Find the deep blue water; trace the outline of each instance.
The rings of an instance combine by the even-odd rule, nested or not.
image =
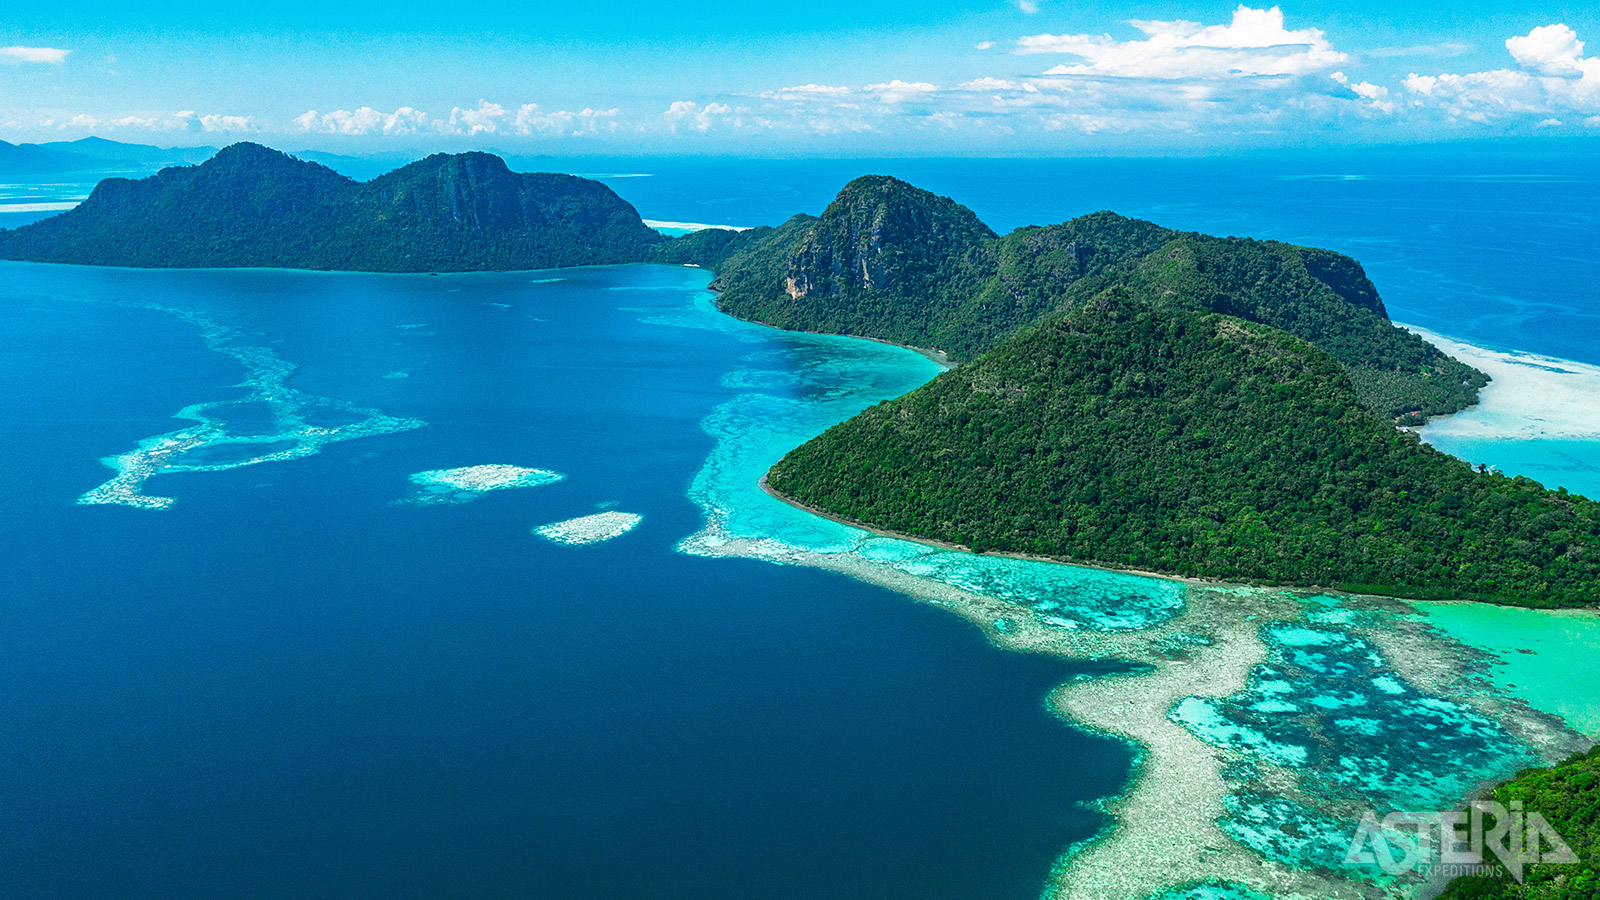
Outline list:
[[[702,522],[685,489],[713,445],[700,420],[738,391],[721,380],[743,358],[784,348],[787,338],[648,324],[653,313],[684,309],[704,275],[656,267],[428,278],[274,272],[133,272],[2,263],[0,271],[0,421],[8,472],[0,528],[0,896],[8,898],[615,898],[1018,898],[1035,896],[1056,855],[1104,822],[1079,804],[1117,792],[1131,764],[1127,747],[1068,727],[1044,708],[1045,691],[1076,671],[1060,661],[995,651],[974,628],[948,614],[829,572],[673,552]],[[157,474],[144,489],[177,502],[165,510],[74,503],[113,474],[101,461],[190,424],[170,418],[187,405],[246,397],[244,366],[201,340],[205,328],[234,350],[256,348],[296,366],[287,387],[428,425],[330,443],[312,456],[222,471]],[[402,505],[417,471],[488,463],[548,468],[567,475],[555,485],[493,492],[464,505]],[[645,517],[639,528],[610,542],[573,548],[539,540],[530,527],[595,511],[604,502]],[[270,430],[236,406],[242,431]]]

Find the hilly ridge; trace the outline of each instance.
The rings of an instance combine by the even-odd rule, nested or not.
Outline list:
[[[867,175],[848,184],[819,218],[797,217],[781,227],[748,231],[693,260],[716,269],[719,306],[734,315],[786,328],[859,335],[943,351],[957,361],[969,361],[1046,315],[1082,304],[1108,287],[1119,286],[1154,303],[1224,313],[1282,328],[1323,347],[1345,366],[1369,407],[1405,423],[1470,407],[1487,378],[1390,322],[1378,293],[1357,261],[1330,251],[1273,242],[1179,232],[1105,211],[1057,225],[1024,228],[996,237],[968,208],[893,178]]]
[[[459,271],[536,268],[640,261],[666,238],[644,225],[633,208],[600,183],[567,175],[512,173],[498,157],[482,153],[432,156],[362,184],[322,167],[252,143],[230,145],[201,165],[168,168],[144,180],[106,179],[77,209],[0,235],[0,258],[80,264],[175,268],[252,266],[363,271]]]

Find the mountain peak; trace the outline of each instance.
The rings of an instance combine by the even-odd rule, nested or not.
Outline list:
[[[993,239],[997,235],[977,218],[973,211],[949,198],[938,195],[891,176],[867,175],[852,180],[843,187],[823,215],[824,222],[829,219],[870,217],[877,225],[894,225],[893,219],[911,220],[905,224],[928,227],[967,244]]]
[[[494,154],[481,151],[469,151],[460,153],[435,153],[401,168],[389,175],[398,177],[403,173],[414,174],[443,171],[457,171],[478,174],[509,176],[513,174],[504,159]]]
[[[254,142],[242,141],[224,147],[215,154],[211,161],[230,164],[244,163],[251,164],[258,164],[283,160],[294,160],[287,154]]]

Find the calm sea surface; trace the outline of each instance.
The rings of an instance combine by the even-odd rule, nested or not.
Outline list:
[[[0,264],[0,418],[9,478],[0,516],[0,897],[337,897],[1033,897],[1061,849],[1096,832],[1104,819],[1080,805],[1118,791],[1131,764],[1125,746],[1069,728],[1044,708],[1046,690],[1076,672],[1064,663],[992,650],[979,631],[947,614],[828,572],[675,553],[702,518],[685,493],[714,444],[701,421],[743,389],[723,379],[754,354],[780,365],[791,342],[774,330],[674,327],[660,316],[723,318],[700,306],[705,274],[664,266],[437,278],[252,271],[166,273]],[[235,468],[156,474],[134,493],[176,501],[163,509],[75,502],[116,474],[103,462],[197,425],[172,416],[187,408],[226,436],[189,450],[197,467],[305,446],[309,455]],[[564,481],[415,505],[414,472],[495,463],[555,470]],[[530,528],[607,509],[644,516],[638,528],[608,542],[573,547],[539,539]]]
[[[1061,723],[1042,704],[1048,689],[1084,669],[998,650],[956,617],[829,572],[677,552],[704,519],[691,496],[730,410],[816,408],[819,368],[878,373],[852,402],[896,394],[932,373],[921,359],[863,342],[820,342],[730,322],[704,306],[704,273],[662,266],[440,277],[243,271],[139,272],[0,263],[0,421],[9,478],[0,521],[0,898],[289,897],[1030,898],[1060,852],[1105,824],[1086,804],[1118,792],[1131,770],[1129,749]],[[1361,258],[1396,318],[1480,344],[1600,364],[1600,173],[1584,153],[1438,155],[1420,151],[1345,157],[1214,161],[535,161],[515,166],[600,175],[649,219],[753,226],[820,209],[846,179],[870,171],[897,175],[968,204],[998,231],[1108,208],[1176,227],[1324,245]],[[429,493],[410,478],[425,471],[504,463],[563,474],[557,483],[478,493]],[[584,547],[547,542],[530,528],[606,510],[643,516],[634,531]],[[1563,473],[1600,465],[1594,441],[1562,443]],[[1507,471],[1547,455],[1526,441],[1495,446]]]

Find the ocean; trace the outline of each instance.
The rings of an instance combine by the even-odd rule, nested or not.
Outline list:
[[[650,267],[427,278],[258,271],[148,272],[2,264],[0,420],[10,452],[0,650],[0,894],[9,897],[732,897],[1032,896],[1062,848],[1095,833],[1105,818],[1085,805],[1116,792],[1129,770],[1130,749],[1063,724],[1043,705],[1047,689],[1089,667],[990,649],[979,632],[943,613],[832,573],[683,555],[674,546],[702,523],[685,490],[714,444],[701,421],[741,391],[722,382],[744,357],[786,349],[783,334],[750,326],[744,334],[645,322],[688,309],[707,278],[696,270]],[[132,493],[175,501],[165,508],[76,502],[116,473],[102,462],[193,424],[172,415],[201,402],[217,430],[186,471],[155,475]],[[561,482],[496,491],[429,494],[412,474],[490,463],[564,474]],[[575,546],[542,540],[531,528],[607,509],[642,515],[638,528],[606,542]],[[202,468],[297,446],[318,444],[307,456],[213,471]]]
[[[1067,721],[1046,698],[1058,685],[1138,667],[998,649],[996,635],[1026,623],[1112,644],[1165,626],[1184,605],[1170,582],[926,551],[799,515],[753,489],[751,476],[804,437],[937,374],[926,358],[877,343],[781,333],[716,314],[696,269],[637,267],[430,277],[257,271],[154,272],[0,263],[0,421],[14,481],[0,512],[5,572],[0,617],[0,897],[302,897],[1025,898],[1041,893],[1059,857],[1109,824],[1098,805],[1130,788],[1138,753],[1127,743]],[[1318,244],[1361,258],[1396,319],[1487,348],[1600,364],[1599,174],[1584,155],[1401,152],[1300,159],[1009,161],[540,160],[536,167],[600,176],[651,220],[740,225],[774,224],[796,211],[818,212],[849,176],[894,174],[966,203],[998,231],[1108,208],[1176,227]],[[1445,727],[1450,753],[1376,776],[1393,741],[1364,731],[1345,748],[1358,776],[1337,788],[1396,796],[1422,765],[1440,796],[1530,761],[1495,724],[1384,674],[1370,700],[1393,728]],[[1176,705],[1172,721],[1205,742],[1271,760],[1313,739],[1258,720],[1251,693]],[[1309,679],[1293,698],[1315,736],[1333,733],[1337,715],[1316,713],[1319,668],[1297,658],[1308,641],[1342,648],[1370,668],[1371,648],[1349,630],[1362,615],[1312,611],[1306,629],[1262,628],[1271,663]],[[1476,433],[1473,455],[1552,481],[1600,463],[1595,440]],[[1325,848],[1290,846],[1311,814],[1258,799],[1228,807],[1228,835],[1321,865]],[[921,583],[999,598],[1004,615],[983,627],[903,595]],[[606,513],[625,530],[533,529]],[[1140,666],[1205,651],[1180,639]]]

